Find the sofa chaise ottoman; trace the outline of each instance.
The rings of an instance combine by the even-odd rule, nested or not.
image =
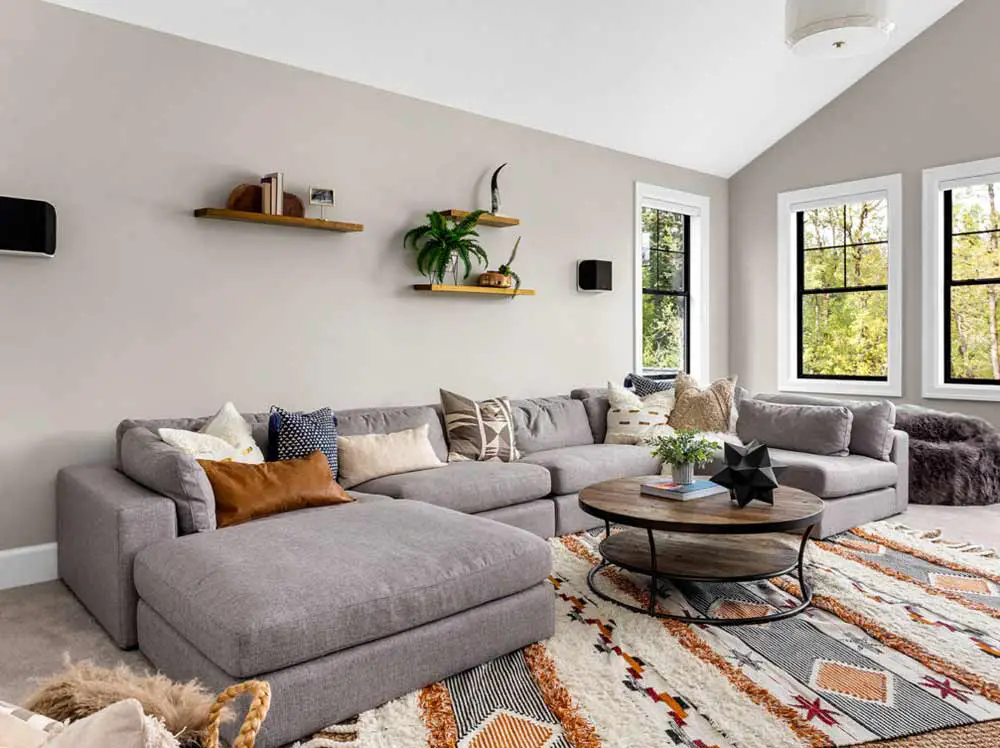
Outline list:
[[[259,748],[280,746],[425,685],[552,635],[554,626],[553,593],[546,579],[552,567],[548,543],[530,533],[499,523],[418,502],[385,500],[289,513],[207,533],[194,534],[155,544],[140,551],[135,562],[135,586],[139,593],[138,638],[140,651],[162,672],[176,680],[198,679],[214,691],[252,677],[269,681],[274,695],[271,711],[257,742]]]

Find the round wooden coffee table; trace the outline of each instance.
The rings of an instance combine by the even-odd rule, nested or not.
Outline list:
[[[582,510],[605,521],[606,535],[599,547],[602,560],[588,573],[588,586],[597,596],[637,612],[690,623],[726,626],[763,623],[788,618],[802,612],[812,601],[812,589],[803,576],[803,558],[808,539],[821,518],[824,506],[822,500],[808,492],[783,486],[774,490],[774,506],[755,501],[740,510],[727,494],[686,501],[663,499],[642,494],[639,487],[649,476],[606,481],[582,489],[578,500]],[[657,612],[658,579],[694,582],[738,582],[773,578],[796,571],[802,595],[801,605],[763,616],[739,618],[700,618]],[[611,597],[595,588],[595,576],[608,564],[650,577],[648,610]],[[803,532],[797,551],[781,533]],[[611,523],[634,528],[611,534]]]

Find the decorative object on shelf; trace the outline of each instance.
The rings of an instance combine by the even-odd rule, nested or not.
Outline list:
[[[694,482],[694,465],[702,465],[710,461],[719,447],[719,443],[701,436],[698,432],[691,430],[680,430],[673,434],[657,436],[649,441],[652,455],[671,465],[673,480],[680,484],[689,484]]]
[[[786,0],[785,20],[786,24],[786,45],[798,55],[823,58],[851,57],[872,52],[884,46],[888,41],[895,27],[895,23],[890,17],[888,0]]]
[[[480,225],[499,228],[503,228],[520,225],[520,219],[505,216],[499,216],[486,212],[480,211],[481,214],[478,223]],[[455,219],[462,219],[469,215],[470,211],[455,209],[448,209],[439,212],[445,217]]]
[[[514,245],[511,256],[505,264],[501,265],[497,271],[487,271],[479,276],[478,282],[480,286],[503,288],[509,288],[513,285],[515,291],[520,289],[522,282],[519,275],[512,269],[511,265],[516,257],[521,239],[520,235]]]
[[[335,189],[329,188],[309,186],[309,204],[320,206],[322,220],[326,220],[326,208],[336,206],[335,195]]]
[[[429,284],[413,284],[414,290],[436,293],[455,293],[485,295],[520,296],[536,296],[536,291],[532,289],[520,289],[502,288],[474,285],[463,285]]]
[[[500,196],[498,184],[498,177],[500,173],[508,164],[506,162],[495,170],[491,178],[491,213],[498,216],[500,207]]]
[[[283,198],[284,192],[283,173],[279,172],[275,172],[266,175],[261,178],[262,196],[262,212],[266,214],[279,215],[283,215]]]
[[[54,255],[56,247],[56,210],[49,202],[9,197],[0,197],[0,254],[14,254],[24,256],[48,258]]]
[[[433,211],[427,214],[427,223],[409,230],[404,238],[404,247],[412,248],[417,254],[417,265],[420,272],[426,276],[432,285],[443,283],[445,274],[451,270],[456,287],[459,283],[459,265],[465,266],[462,278],[467,279],[471,273],[473,261],[488,266],[488,256],[478,240],[478,233],[475,229],[476,223],[485,212],[480,210],[471,212],[461,219],[449,218],[439,212]]]
[[[727,442],[724,446],[725,452],[724,461],[727,466],[710,480],[730,489],[731,497],[741,509],[755,499],[773,505],[774,501],[774,491],[778,486],[778,475],[786,468],[772,464],[768,448],[755,440],[744,446],[739,446]]]
[[[285,215],[270,215],[257,212],[217,208],[200,208],[193,211],[193,215],[197,218],[217,219],[280,226],[305,228],[338,232],[360,232],[364,230],[364,225],[362,224]]]
[[[227,208],[234,211],[258,213],[264,214],[263,207],[263,190],[260,184],[240,184],[232,190],[227,201]],[[305,213],[302,200],[294,194],[286,191],[283,196],[283,203],[281,215],[292,217],[304,217]]]
[[[579,260],[577,270],[577,287],[579,291],[595,292],[612,291],[612,262],[604,260]]]

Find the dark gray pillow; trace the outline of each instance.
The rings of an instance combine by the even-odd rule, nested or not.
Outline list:
[[[173,500],[177,509],[178,527],[180,534],[188,534],[216,529],[216,522],[213,490],[205,472],[193,457],[167,444],[146,428],[134,427],[123,434],[120,447],[121,469],[132,480]]]
[[[868,401],[838,400],[813,396],[793,394],[776,394],[772,395],[757,395],[758,399],[772,403],[822,405],[830,406],[838,405],[844,406],[851,410],[854,416],[851,439],[849,449],[851,453],[862,455],[885,461],[890,460],[896,417],[896,408],[892,402],[885,400]]]
[[[755,440],[774,448],[832,456],[846,456],[849,452],[853,414],[846,406],[793,405],[772,403],[748,398],[742,401],[737,422],[737,434],[744,443]]]

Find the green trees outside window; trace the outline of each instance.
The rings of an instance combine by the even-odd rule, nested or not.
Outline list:
[[[642,362],[644,370],[687,370],[689,358],[689,303],[690,217],[684,214],[656,208],[642,207]]]
[[[997,209],[996,184],[989,183],[962,187],[944,191],[945,263],[946,381],[977,384],[1000,384],[1000,334],[998,330],[998,299],[1000,295],[1000,214]]]
[[[798,376],[804,378],[886,381],[888,377],[888,291],[889,257],[887,200],[879,199],[829,206],[797,212],[797,239],[799,319]]]

